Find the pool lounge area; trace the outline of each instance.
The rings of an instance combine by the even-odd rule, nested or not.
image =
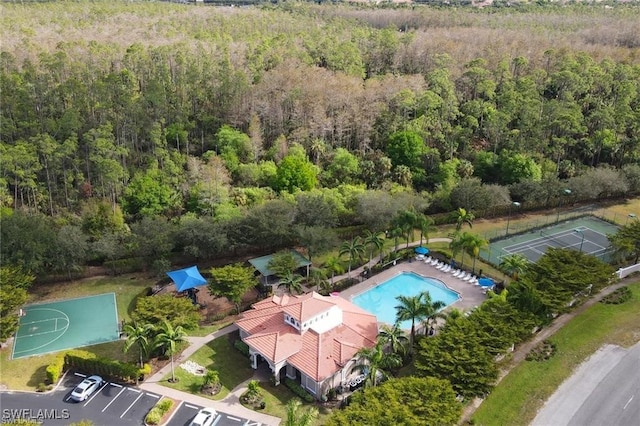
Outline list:
[[[355,303],[354,298],[368,290],[372,289],[392,279],[402,273],[415,273],[422,277],[433,278],[445,284],[447,288],[459,294],[460,298],[447,306],[444,311],[454,308],[463,311],[468,311],[481,304],[488,297],[483,292],[483,288],[469,283],[456,278],[451,273],[443,272],[432,265],[423,261],[415,260],[411,262],[404,262],[390,268],[370,278],[339,293],[339,296]],[[390,302],[394,307],[398,304],[393,295]]]

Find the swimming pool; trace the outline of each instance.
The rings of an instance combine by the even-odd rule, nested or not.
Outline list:
[[[399,303],[396,297],[401,295],[406,296],[414,296],[424,291],[428,291],[431,297],[432,301],[442,301],[447,307],[460,299],[460,295],[456,292],[446,287],[444,283],[437,279],[424,277],[412,272],[403,272],[371,289],[353,297],[352,302],[361,308],[375,315],[378,321],[390,324],[394,324],[396,320],[396,307]],[[399,324],[404,329],[411,329],[411,321],[405,321]]]

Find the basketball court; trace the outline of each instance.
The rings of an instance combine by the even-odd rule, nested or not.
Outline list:
[[[27,305],[23,307],[18,330],[15,336],[12,355],[12,359],[20,358],[49,353],[118,340],[119,340],[119,327],[116,303],[115,292],[100,295],[40,304]]]
[[[608,256],[612,253],[607,235],[617,233],[618,227],[592,216],[587,216],[565,221],[561,223],[541,229],[527,232],[491,242],[489,248],[481,253],[481,257],[499,265],[504,257],[515,254],[524,255],[530,262],[536,262],[550,247],[559,248],[566,248],[593,255],[604,261],[609,261]]]

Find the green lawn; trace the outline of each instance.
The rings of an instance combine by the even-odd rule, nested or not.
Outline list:
[[[506,376],[482,404],[473,416],[474,423],[478,425],[527,425],[534,419],[536,412],[566,378],[570,376],[575,368],[604,344],[614,344],[627,347],[636,343],[640,335],[640,323],[637,316],[640,311],[640,281],[629,287],[633,294],[632,300],[620,305],[609,305],[597,303],[575,318],[553,336],[550,340],[557,345],[557,353],[550,360],[543,362],[524,361]]]
[[[219,400],[227,396],[230,391],[243,382],[249,379],[253,376],[254,371],[250,366],[249,360],[238,352],[231,343],[228,336],[224,336],[213,340],[206,345],[196,351],[189,359],[210,370],[217,370],[222,386],[222,390],[211,399]],[[196,394],[199,394],[199,389],[202,382],[202,377],[196,376],[179,367],[178,362],[175,365],[175,376],[180,380],[174,384],[167,381],[171,376],[170,374],[164,378],[163,385],[172,388]]]

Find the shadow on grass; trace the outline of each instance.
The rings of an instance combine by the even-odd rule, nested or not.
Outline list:
[[[46,371],[46,365],[42,365],[37,368],[32,374],[30,378],[27,383],[28,386],[35,388],[41,383],[46,383],[46,376],[47,378]]]

